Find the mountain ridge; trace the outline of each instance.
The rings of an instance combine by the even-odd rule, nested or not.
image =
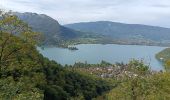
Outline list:
[[[170,28],[166,28],[158,26],[152,26],[140,24],[131,24],[116,22],[106,21],[86,22],[74,23],[72,24],[60,25],[58,21],[47,15],[28,12],[24,13],[15,12],[14,14],[16,15],[22,20],[27,23],[31,27],[32,27],[34,31],[43,33],[43,34],[45,38],[44,42],[42,44],[46,46],[52,45],[53,46],[58,46],[67,47],[68,45],[77,44],[97,43],[98,44],[111,44],[109,43],[116,44],[123,44],[152,45],[160,45],[162,46],[167,45],[165,46],[170,45]]]
[[[99,21],[88,21],[78,22],[65,24],[63,24],[61,25],[66,26],[74,24],[79,24],[83,23],[83,24],[87,23],[91,23],[102,22],[107,22],[120,24],[131,25],[135,25],[148,26],[161,28],[165,28],[170,29],[170,28],[161,26],[153,25],[142,24],[134,23],[118,22],[116,21],[111,21],[107,20],[109,21],[105,20],[101,20]]]
[[[145,39],[148,39],[153,41],[162,42],[166,40],[168,41],[170,38],[170,28],[166,28],[157,26],[153,26],[138,24],[126,24],[117,22],[105,21],[98,21],[94,22],[85,22],[79,23],[67,24],[63,26],[76,30],[86,32],[92,32],[104,35],[112,36],[113,38],[117,38],[124,39],[136,37],[139,38],[138,35]]]
[[[43,44],[46,45],[55,45],[60,43],[61,41],[73,39],[74,39],[81,35],[80,34],[78,31],[75,31],[72,29],[67,28],[61,25],[60,25],[58,21],[52,18],[51,17],[44,14],[40,14],[28,12],[22,13],[16,12],[12,13],[17,16],[22,20],[27,23],[28,23],[28,24],[34,31],[43,33],[43,34],[45,38],[45,40]]]

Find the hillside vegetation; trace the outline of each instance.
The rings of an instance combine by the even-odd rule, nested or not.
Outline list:
[[[169,70],[165,70],[164,72],[159,72],[151,71],[149,67],[142,62],[144,61],[133,60],[128,63],[129,64],[118,63],[113,65],[103,61],[101,64],[93,64],[81,63],[77,63],[70,68],[69,66],[68,69],[84,73],[93,75],[114,81],[115,87],[109,92],[108,92],[101,96],[99,96],[95,99],[93,100],[169,100],[170,98],[170,81],[169,79],[170,75]]]
[[[170,59],[170,48],[167,48],[163,50],[157,54],[156,53],[156,58],[160,60],[161,61],[165,61],[169,59]]]
[[[128,24],[120,23],[105,21],[96,21],[98,22],[93,22],[75,23],[66,25],[64,26],[75,30],[76,30],[84,32],[89,32],[94,33],[99,35],[103,35],[107,37],[111,37],[114,40],[120,41],[121,44],[136,44],[153,45],[168,45],[170,42],[170,29],[168,28],[159,27],[153,26],[144,25],[136,24]]]
[[[72,66],[68,65],[63,66],[54,61],[50,61],[50,60],[44,57],[37,51],[36,47],[37,43],[42,41],[42,37],[41,34],[34,31],[25,23],[14,16],[6,14],[1,14],[0,27],[0,100],[170,100],[170,73],[168,68],[161,72],[155,72],[150,70],[149,66],[145,65],[142,61],[134,60],[130,61],[128,64],[118,63],[113,65],[107,62],[103,61],[99,64],[76,63]],[[170,65],[169,63],[166,64]]]
[[[170,70],[170,48],[167,48],[165,49],[157,54],[156,53],[156,58],[161,62],[162,62],[166,70]]]
[[[28,26],[28,25],[20,20],[15,16],[10,16],[7,14],[2,15],[0,22],[0,99],[3,100],[77,100],[81,99],[90,100],[100,95],[109,90],[113,87],[110,81],[79,73],[79,72],[70,71],[64,68],[59,64],[53,61],[48,60],[48,59],[43,57],[36,49],[36,44],[41,38],[40,34],[32,31]]]

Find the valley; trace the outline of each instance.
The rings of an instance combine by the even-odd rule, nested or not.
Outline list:
[[[167,28],[152,26],[136,24],[128,24],[120,23],[105,21],[92,22],[80,23],[76,23],[65,25],[60,25],[57,20],[54,19],[44,14],[40,14],[28,12],[24,13],[13,12],[13,14],[18,16],[18,17],[29,25],[34,31],[42,33],[44,41],[40,43],[40,45],[45,46],[52,46],[59,47],[68,48],[69,45],[86,44],[113,44],[134,45],[138,45],[159,46],[170,46],[170,35],[169,37],[170,29],[168,28]]]
[[[170,100],[170,79],[169,81],[170,74],[170,49],[169,49],[170,29],[167,28],[143,25],[118,23],[106,21],[102,21],[86,23],[80,23],[65,25],[61,25],[54,19],[44,14],[31,13],[7,12],[0,11],[0,86],[0,99],[5,100]]]

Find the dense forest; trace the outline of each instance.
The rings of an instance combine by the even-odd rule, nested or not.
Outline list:
[[[76,100],[83,99],[90,100],[100,95],[106,91],[110,90],[113,86],[110,81],[103,79],[95,77],[64,69],[61,65],[53,61],[47,60],[49,59],[43,57],[36,49],[36,45],[41,39],[41,34],[32,31],[31,29],[27,24],[20,20],[15,16],[11,16],[8,14],[1,14],[0,27],[0,99],[3,100],[43,100],[41,99],[48,100],[72,100],[70,99]]]
[[[35,32],[25,23],[21,20],[15,16],[11,15],[8,13],[1,12],[0,23],[0,99],[3,100],[170,100],[170,74],[168,66],[165,70],[158,72],[152,71],[149,66],[144,64],[143,61],[133,60],[127,64],[121,63],[111,64],[107,62],[103,61],[99,64],[76,63],[73,65],[67,65],[63,66],[54,61],[50,61],[49,59],[44,57],[37,51],[36,47],[39,43],[39,42],[43,41],[41,33]],[[168,62],[167,65],[170,65]]]

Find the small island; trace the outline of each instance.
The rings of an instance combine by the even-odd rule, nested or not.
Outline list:
[[[76,47],[68,47],[69,50],[78,50],[78,48]]]

